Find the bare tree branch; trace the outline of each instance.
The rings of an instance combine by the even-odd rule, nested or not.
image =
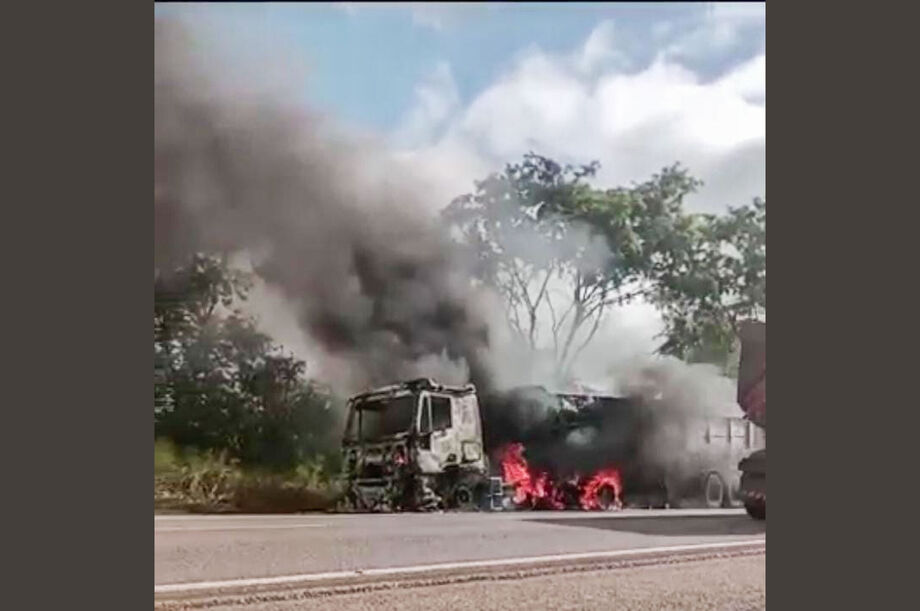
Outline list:
[[[553,307],[551,295],[547,293],[546,301],[551,317],[551,329],[553,342],[554,358],[554,362],[558,356],[558,336],[559,324],[556,317],[555,308]]]
[[[536,308],[534,307],[529,294],[529,283],[522,279],[516,268],[512,272],[513,277],[517,283],[520,289],[522,299],[526,308],[529,321],[529,325],[527,337],[532,349],[536,347],[536,340],[535,336],[536,328]]]
[[[576,350],[573,354],[568,364],[563,369],[565,377],[568,377],[570,369],[575,363],[581,353],[591,341],[596,333],[605,314],[605,310],[600,310],[595,317],[594,323],[587,337]]]

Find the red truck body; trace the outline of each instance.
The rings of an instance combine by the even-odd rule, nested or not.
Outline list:
[[[757,321],[749,321],[742,324],[740,332],[741,338],[741,355],[738,380],[738,393],[737,400],[747,419],[766,430],[766,323]],[[754,519],[766,520],[766,448],[753,453],[739,463],[739,469],[742,473],[741,482],[741,494],[746,510]]]

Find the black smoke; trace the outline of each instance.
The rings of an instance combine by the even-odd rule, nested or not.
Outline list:
[[[195,251],[250,255],[260,278],[280,290],[296,310],[300,327],[327,353],[347,363],[352,388],[422,375],[439,376],[438,362],[464,362],[473,381],[488,387],[488,374],[479,357],[488,346],[487,326],[477,308],[466,270],[445,232],[425,212],[424,195],[411,188],[411,181],[374,149],[337,134],[328,121],[282,99],[248,90],[239,74],[230,78],[199,59],[192,34],[177,23],[158,20],[155,26],[155,266],[161,275]]]

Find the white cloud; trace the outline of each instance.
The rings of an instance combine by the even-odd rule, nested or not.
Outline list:
[[[352,16],[356,15],[358,11],[358,5],[353,2],[337,2],[332,4],[333,6],[343,11],[349,15]]]
[[[761,22],[765,20],[765,2],[715,2],[709,4],[709,18],[716,20],[731,20],[739,22]]]
[[[434,70],[425,77],[415,88],[413,105],[402,121],[399,129],[394,136],[394,142],[403,146],[410,146],[430,140],[436,136],[437,129],[454,113],[459,109],[461,99],[448,62],[438,62]]]
[[[765,54],[761,54],[737,67],[731,72],[720,79],[717,84],[728,88],[740,95],[747,100],[764,104],[766,94],[765,89],[766,72],[765,61]]]
[[[410,7],[413,24],[424,27],[428,27],[438,31],[442,30],[444,26],[445,16],[445,11],[444,7],[437,4],[418,4],[412,3]]]
[[[626,55],[618,50],[616,46],[614,23],[608,20],[602,22],[593,30],[580,50],[575,56],[574,60],[577,68],[580,72],[587,74],[593,73],[597,69],[602,67],[621,66],[628,66],[628,59]]]
[[[760,54],[716,79],[706,82],[696,73],[664,54],[643,70],[626,73],[616,58],[612,24],[603,22],[572,54],[551,55],[536,49],[520,57],[515,64],[463,108],[451,105],[450,117],[443,119],[441,97],[417,94],[418,102],[402,128],[409,131],[414,122],[425,124],[421,117],[435,116],[442,128],[424,144],[405,149],[402,158],[416,160],[422,173],[434,181],[436,176],[445,178],[442,186],[434,190],[442,206],[453,196],[471,190],[473,181],[532,150],[566,161],[583,163],[597,158],[603,164],[597,180],[607,187],[646,179],[666,165],[679,161],[707,185],[687,204],[698,210],[723,210],[726,205],[740,205],[765,194],[765,57]]]
[[[753,34],[760,33],[760,45],[763,46],[763,35],[765,24],[765,3],[709,3],[703,17],[686,30],[679,33],[664,51],[666,56],[677,61],[694,62],[705,60],[706,58],[728,53],[734,48],[746,41]]]

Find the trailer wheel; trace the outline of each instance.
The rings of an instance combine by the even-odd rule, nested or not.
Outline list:
[[[712,472],[706,478],[704,486],[704,501],[707,508],[721,508],[725,502],[726,496],[726,487],[724,481],[718,473]]]
[[[749,501],[744,504],[747,513],[753,519],[761,521],[766,519],[766,507],[764,501]]]

